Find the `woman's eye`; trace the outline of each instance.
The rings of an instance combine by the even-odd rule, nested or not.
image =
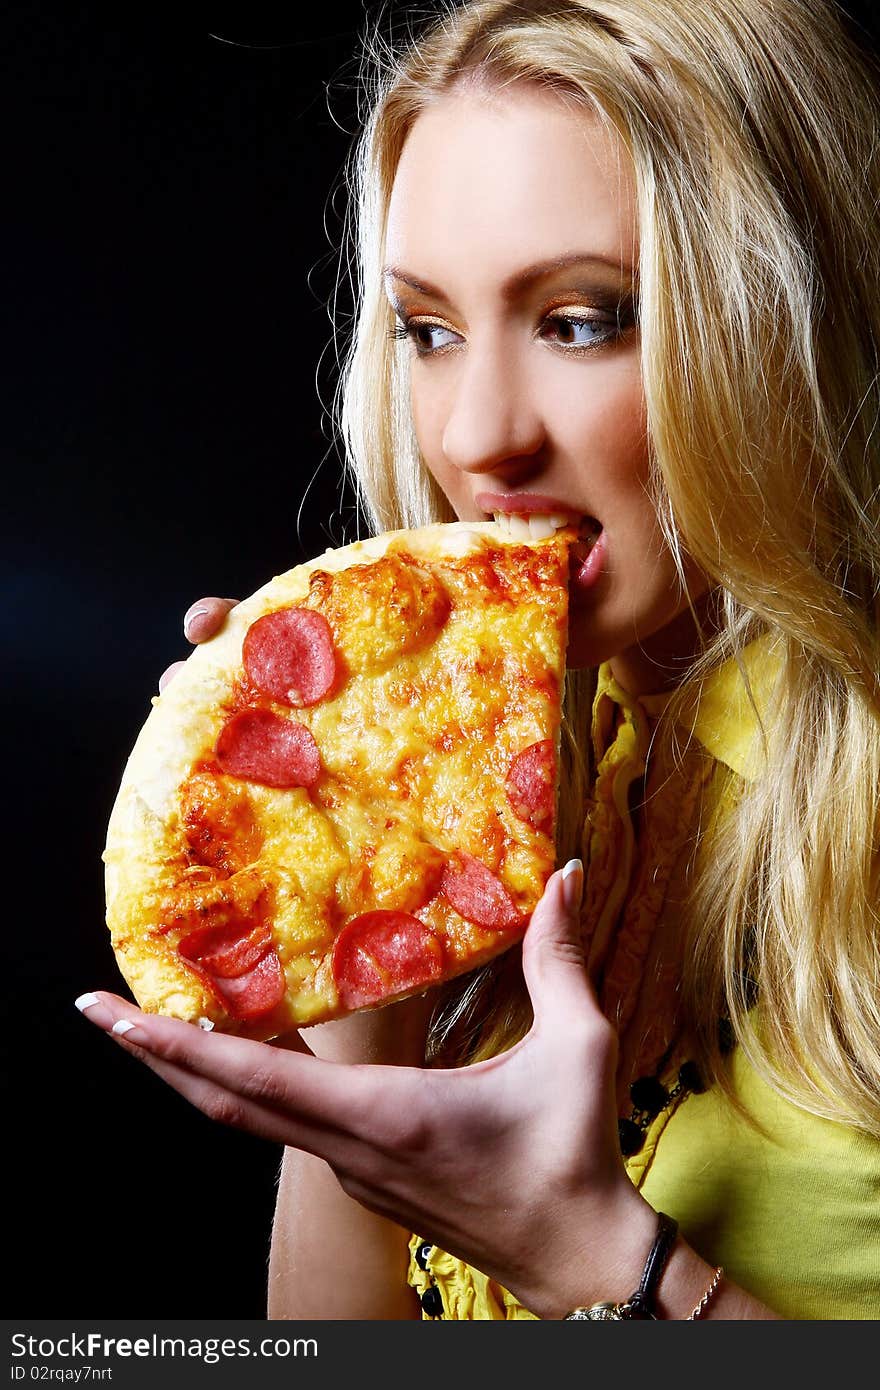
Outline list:
[[[616,340],[621,334],[625,326],[619,317],[598,318],[567,313],[547,315],[538,336],[552,341],[566,351],[575,352],[594,348]],[[410,339],[418,356],[427,357],[440,353],[460,340],[458,334],[442,324],[423,319],[409,318],[398,321],[389,333],[393,339]]]
[[[430,355],[441,349],[449,346],[458,336],[451,330],[440,324],[411,318],[405,321],[399,321],[391,331],[391,336],[396,339],[411,339],[418,356]]]
[[[591,318],[566,314],[548,316],[542,327],[541,336],[552,336],[564,348],[577,350],[605,343],[619,336],[620,326],[617,320]]]

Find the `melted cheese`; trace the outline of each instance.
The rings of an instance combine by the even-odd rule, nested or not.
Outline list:
[[[463,849],[498,876],[526,921],[555,861],[552,840],[514,812],[505,789],[505,779],[515,756],[542,738],[557,741],[567,612],[567,549],[558,536],[534,545],[493,544],[480,535],[461,558],[409,555],[405,538],[374,560],[340,569],[312,567],[302,603],[327,617],[341,661],[341,675],[328,699],[294,711],[253,690],[236,667],[218,715],[206,723],[195,772],[181,783],[168,833],[153,877],[163,885],[145,914],[155,956],[149,1003],[167,1012],[180,1011],[181,986],[171,966],[183,928],[169,912],[169,877],[181,904],[192,898],[186,877],[201,863],[209,879],[229,877],[226,890],[235,894],[237,880],[252,873],[271,889],[273,934],[289,992],[262,1032],[260,1023],[238,1030],[264,1036],[339,1013],[330,955],[336,934],[353,916],[375,907],[415,913],[444,943],[448,976],[494,955],[512,939],[462,918],[438,890],[448,856]],[[320,752],[321,773],[315,788],[280,790],[220,775],[212,762],[217,731],[238,706],[254,702],[308,726]],[[225,1028],[230,1024],[202,981],[195,981],[184,1017],[206,1016]],[[248,827],[240,853],[231,843],[236,825]],[[250,620],[283,604],[251,605]],[[128,943],[117,929],[116,944],[124,957]],[[138,912],[129,904],[129,928]]]

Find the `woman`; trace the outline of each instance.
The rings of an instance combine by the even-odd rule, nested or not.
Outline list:
[[[872,1317],[880,1288],[880,1025],[876,842],[880,777],[877,612],[880,570],[877,416],[880,262],[871,228],[880,192],[874,137],[879,112],[872,78],[825,0],[768,6],[761,0],[628,0],[546,4],[477,0],[441,14],[400,58],[387,53],[356,160],[362,305],[340,401],[349,455],[377,529],[497,512],[574,514],[599,538],[572,584],[570,731],[562,852],[583,855],[553,877],[516,954],[445,992],[307,1031],[286,1052],[148,1017],[109,995],[87,1005],[88,1015],[208,1113],[286,1144],[269,1271],[271,1317],[499,1317],[638,1316],[642,1278],[655,1317]],[[213,632],[228,604],[203,600],[189,637]]]

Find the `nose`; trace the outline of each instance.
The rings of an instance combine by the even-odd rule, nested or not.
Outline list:
[[[539,469],[545,438],[545,423],[529,382],[496,340],[480,348],[472,342],[456,376],[442,438],[442,448],[448,462],[464,472],[475,474],[502,473],[508,481],[518,481]]]

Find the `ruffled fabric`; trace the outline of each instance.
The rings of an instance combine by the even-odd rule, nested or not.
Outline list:
[[[528,1311],[503,1287],[472,1267],[433,1246],[427,1258],[427,1269],[422,1270],[416,1259],[416,1253],[422,1244],[421,1237],[413,1236],[410,1242],[410,1270],[409,1281],[421,1298],[429,1289],[434,1288],[440,1293],[442,1311],[434,1317],[423,1307],[422,1320],[436,1320],[436,1316],[451,1320],[538,1320]]]

